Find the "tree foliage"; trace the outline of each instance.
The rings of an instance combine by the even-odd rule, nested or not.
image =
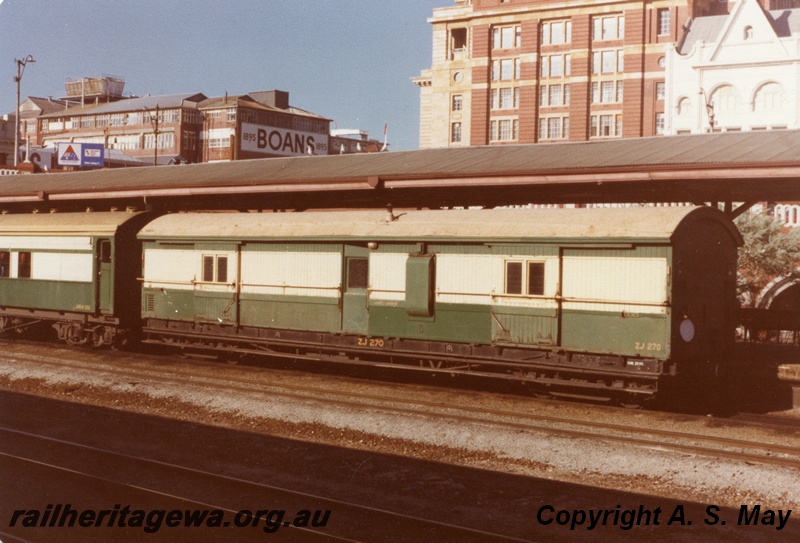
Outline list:
[[[744,246],[738,249],[738,266],[737,289],[741,304],[745,307],[755,307],[760,293],[775,278],[793,275],[800,278],[800,272],[797,268],[800,263],[800,228],[786,229],[780,220],[760,213],[745,213],[734,221],[744,239]]]

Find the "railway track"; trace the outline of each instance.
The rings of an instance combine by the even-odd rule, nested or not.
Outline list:
[[[267,483],[242,476],[233,476],[179,463],[160,460],[146,456],[78,442],[74,440],[53,437],[36,432],[0,426],[0,462],[25,469],[34,468],[53,478],[67,477],[79,487],[86,485],[108,487],[117,495],[148,495],[161,502],[177,503],[182,508],[190,507],[224,512],[229,520],[239,512],[226,495],[268,497],[276,503],[312,503],[316,507],[334,512],[338,521],[322,528],[298,527],[286,522],[280,527],[302,541],[336,541],[353,543],[364,540],[353,529],[365,525],[402,527],[401,533],[387,541],[406,540],[415,533],[437,534],[445,540],[514,542],[531,541],[511,535],[476,528],[407,512],[341,498],[328,494],[297,489],[284,484]],[[236,541],[263,540],[264,534],[259,531],[256,538],[241,538],[247,531],[238,530]],[[227,489],[230,493],[205,491],[198,496],[197,488]],[[11,541],[25,541],[9,533],[0,533]],[[217,530],[216,534],[227,535],[231,533]],[[115,466],[110,470],[103,466]]]
[[[208,388],[238,394],[256,395],[355,410],[365,410],[403,416],[445,419],[465,425],[487,425],[517,432],[536,432],[573,439],[600,440],[662,452],[674,452],[777,467],[800,468],[800,447],[771,440],[740,439],[716,435],[705,435],[624,424],[592,421],[503,409],[496,409],[413,398],[407,398],[350,390],[344,391],[314,386],[279,383],[254,382],[254,377],[263,377],[263,369],[255,367],[236,367],[238,376],[226,371],[224,376],[200,377],[194,368],[214,366],[219,368],[219,364],[200,360],[185,361],[189,367],[166,366],[161,358],[156,366],[141,363],[131,367],[128,362],[116,361],[107,356],[101,361],[82,362],[65,357],[32,355],[20,352],[6,353],[2,357],[60,370],[89,371],[96,375],[105,375],[115,382],[141,383],[145,382]],[[800,428],[796,433],[800,440]]]

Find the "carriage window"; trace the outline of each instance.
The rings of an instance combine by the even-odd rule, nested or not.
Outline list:
[[[214,282],[214,256],[203,256],[203,263],[202,282]]]
[[[368,286],[368,259],[364,258],[349,258],[347,261],[347,289],[366,289]]]
[[[111,250],[111,244],[109,240],[101,240],[99,246],[99,257],[101,263],[112,263]]]
[[[31,252],[18,252],[18,278],[31,278]]]
[[[0,254],[0,277],[10,277],[10,253],[7,251],[2,251]]]
[[[545,263],[533,261],[524,262],[518,261],[508,261],[505,265],[505,293],[513,295],[526,295],[539,296],[544,295],[545,269]]]
[[[528,295],[544,295],[544,262],[528,262]]]
[[[506,262],[506,294],[522,294],[522,262]]]
[[[219,255],[203,255],[202,282],[208,282],[227,283],[228,279],[228,257]]]
[[[217,282],[224,283],[228,282],[228,269],[227,271],[228,258],[225,256],[217,256]]]

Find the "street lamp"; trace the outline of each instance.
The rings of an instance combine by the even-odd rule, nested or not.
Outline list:
[[[21,60],[15,59],[17,66],[17,75],[13,78],[17,85],[16,94],[16,104],[15,127],[14,160],[14,166],[17,167],[19,160],[19,144],[20,122],[20,83],[26,64],[35,62],[32,56],[28,55],[25,59]]]

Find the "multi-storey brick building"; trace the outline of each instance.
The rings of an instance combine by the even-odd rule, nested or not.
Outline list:
[[[665,52],[667,45],[677,41],[690,17],[729,12],[729,3],[715,0],[592,0],[568,2],[561,0],[455,0],[456,5],[435,10],[430,22],[433,27],[433,66],[413,80],[421,88],[420,141],[421,148],[493,144],[574,141],[602,138],[651,136],[664,132]]]
[[[42,169],[57,166],[56,148],[59,143],[101,144],[105,149],[105,166],[132,166],[153,164],[210,162],[246,159],[378,151],[387,147],[359,130],[357,137],[331,134],[331,120],[290,105],[288,92],[277,90],[254,92],[245,95],[208,98],[202,93],[126,98],[121,93],[124,80],[105,76],[67,81],[68,97],[62,100],[28,98],[22,105],[21,140],[31,143],[31,156]],[[6,152],[0,137],[0,164],[4,164],[13,153]]]

